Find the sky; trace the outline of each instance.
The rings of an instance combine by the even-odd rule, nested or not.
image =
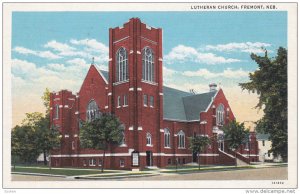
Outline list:
[[[121,26],[133,17],[139,17],[142,22],[154,27],[163,28],[163,71],[164,85],[186,91],[193,89],[197,93],[208,92],[210,83],[217,83],[219,88],[222,88],[238,121],[255,121],[262,116],[262,112],[254,108],[258,101],[257,95],[242,91],[238,83],[249,82],[249,74],[257,69],[258,65],[250,58],[251,52],[260,55],[264,54],[263,48],[267,49],[269,57],[275,57],[279,46],[287,48],[287,12],[247,12],[13,12],[12,19],[12,45],[11,52],[12,60],[11,64],[12,82],[13,126],[21,123],[27,112],[45,112],[41,98],[46,87],[53,91],[57,91],[61,89],[68,89],[74,92],[78,92],[94,56],[96,65],[101,69],[108,70],[108,32],[109,28]]]

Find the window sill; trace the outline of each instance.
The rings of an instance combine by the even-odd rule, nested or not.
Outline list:
[[[128,80],[125,80],[113,83],[114,86],[119,85],[124,83],[128,83],[129,82],[129,78]]]
[[[152,143],[151,145],[149,144],[148,144],[145,146],[149,147],[153,147]]]
[[[128,107],[128,105],[123,105],[123,107]]]
[[[95,165],[88,165],[91,166],[97,166]]]
[[[178,149],[187,149],[184,147],[178,147]]]
[[[154,106],[150,106],[150,108],[154,108]]]
[[[171,149],[171,147],[163,147],[166,149]]]
[[[121,108],[121,106],[117,106],[116,108]]]
[[[158,83],[150,81],[144,80],[142,78],[141,82],[146,83],[148,84],[157,86],[158,84]]]
[[[143,106],[145,107],[149,107],[148,106],[144,104]]]

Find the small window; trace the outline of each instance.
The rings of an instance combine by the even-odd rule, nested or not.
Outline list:
[[[120,107],[121,105],[121,97],[119,95],[117,98],[117,107]]]
[[[123,104],[123,106],[127,106],[128,104],[127,95],[124,95]]]
[[[120,146],[121,145],[125,145],[125,133],[126,132],[122,131],[122,138]]]
[[[120,167],[123,167],[121,168],[125,167],[125,160],[124,159],[120,159]]]
[[[92,158],[93,159],[89,159],[89,166],[96,166],[96,159]]]
[[[59,105],[57,105],[59,104],[55,105],[55,112],[54,119],[58,119],[59,117]]]
[[[184,165],[186,162],[185,158],[184,157],[182,162],[183,162]]]
[[[270,153],[268,151],[268,157],[270,157]]]
[[[83,159],[83,166],[86,166],[86,161],[87,160]]]
[[[154,107],[154,97],[152,96],[150,96],[150,107]]]
[[[168,163],[167,161],[168,165],[170,165],[172,164],[172,162],[171,158],[168,158]]]
[[[144,101],[144,106],[147,106],[148,104],[148,98],[146,94],[144,94],[144,99],[143,103]]]
[[[147,145],[150,146],[152,145],[152,138],[150,133],[147,133],[146,137]]]
[[[263,146],[265,146],[265,140],[263,140],[262,143]]]
[[[75,150],[75,143],[76,142],[72,141],[72,150]]]
[[[178,164],[181,164],[181,160],[182,159],[178,158]]]

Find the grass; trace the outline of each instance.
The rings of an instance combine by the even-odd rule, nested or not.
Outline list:
[[[179,165],[178,164],[177,169],[196,169],[197,168],[198,170],[198,165],[196,166],[197,165],[192,166],[184,165]],[[176,169],[176,166],[167,166],[166,169]],[[206,165],[201,165],[200,168],[206,167],[210,167]]]
[[[101,173],[101,170],[97,170],[87,169],[88,170],[82,169],[70,169],[64,168],[58,169],[60,168],[55,168],[49,169],[49,168],[31,167],[26,167],[16,166],[16,169],[12,168],[12,172],[17,172],[34,173],[47,174],[58,175],[73,176],[80,175],[99,174]],[[114,173],[118,171],[116,171],[104,170],[103,174],[104,173]]]
[[[176,170],[161,171],[163,172],[161,173],[177,173],[179,174],[194,173],[206,171],[219,171],[234,170],[245,169],[249,169],[256,168],[253,166],[245,166],[235,167],[229,166],[231,167],[227,167],[223,166],[225,167],[221,167],[217,168],[213,167],[200,168],[200,171],[199,169],[194,167],[192,168],[187,168],[183,169],[181,168],[176,171]]]
[[[106,174],[102,175],[90,176],[87,178],[91,178],[106,177],[115,177],[117,178],[119,176],[127,176],[125,177],[130,176],[145,175],[151,175],[151,173],[128,173],[124,174]]]

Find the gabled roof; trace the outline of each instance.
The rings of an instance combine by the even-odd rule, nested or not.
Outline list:
[[[185,111],[184,104],[182,98],[188,96],[192,94],[187,92],[182,91],[172,88],[164,86],[163,89],[163,95],[164,93],[163,100],[163,117],[168,119],[181,120],[187,120]]]
[[[205,111],[209,105],[213,100],[213,98],[217,92],[218,91],[214,91],[206,93],[191,95],[192,96],[187,96],[182,99],[184,105],[186,117],[187,120],[199,120],[200,114],[200,112]]]
[[[200,112],[205,111],[208,107],[212,101],[214,96],[216,95],[217,91],[210,92],[199,94],[194,94],[186,92],[165,86],[164,85],[163,90],[164,97],[163,98],[163,115],[164,119],[173,120],[189,121],[200,120]],[[108,81],[109,77],[108,72],[103,70],[98,70],[100,74]]]

